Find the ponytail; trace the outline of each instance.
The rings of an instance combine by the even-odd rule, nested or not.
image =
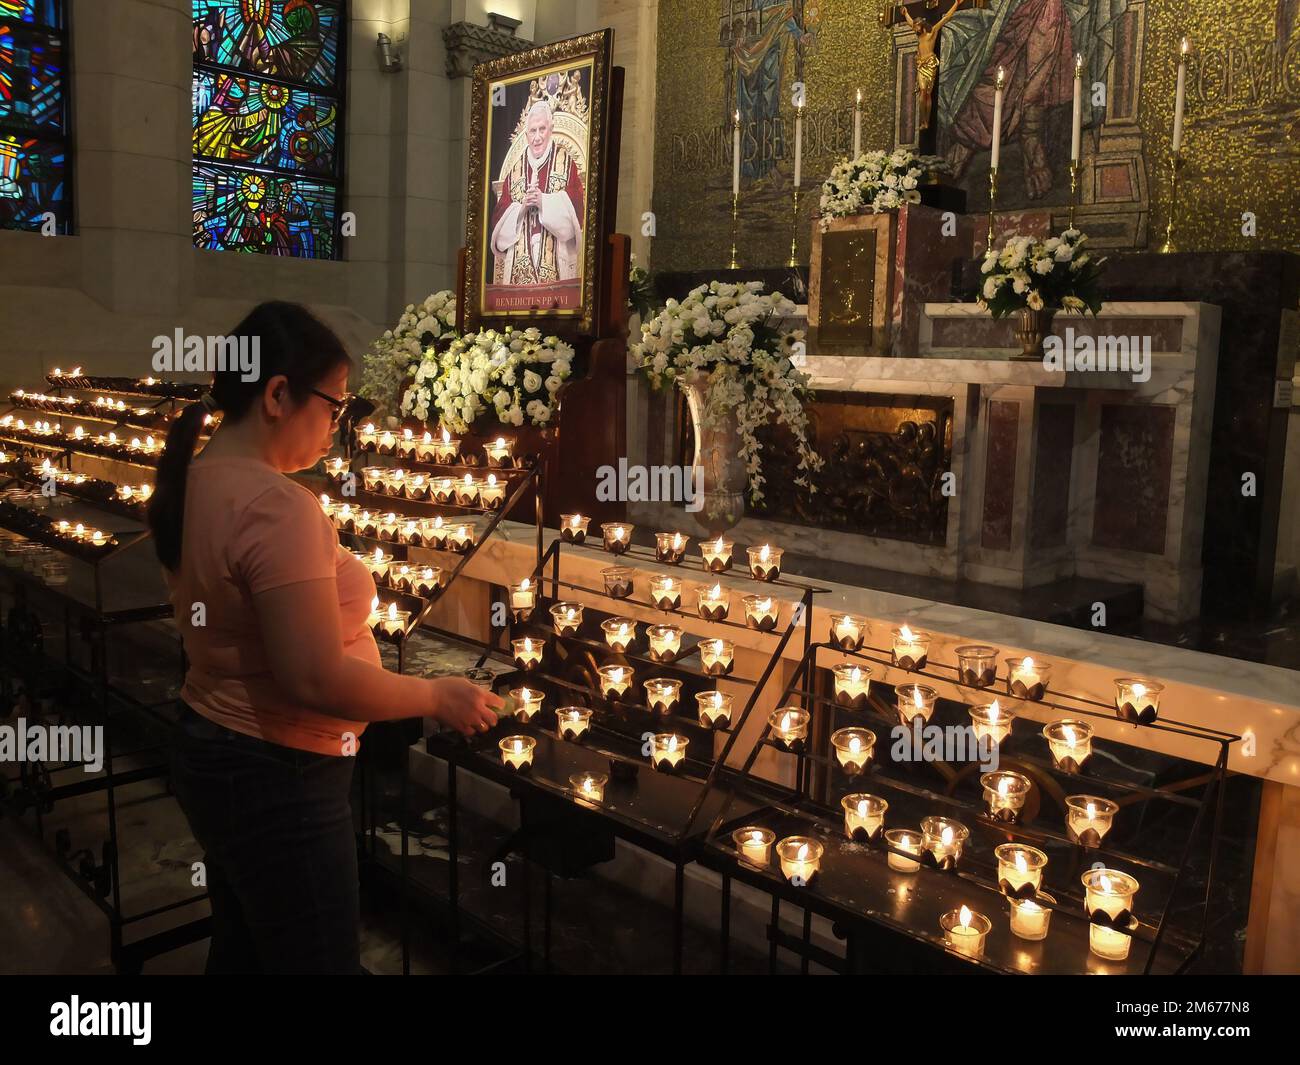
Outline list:
[[[315,385],[340,366],[352,362],[337,335],[302,306],[283,302],[266,302],[255,308],[236,329],[231,339],[247,338],[258,345],[261,363],[256,378],[248,381],[237,366],[215,372],[210,393],[183,410],[171,427],[156,471],[155,488],[147,509],[147,521],[153,535],[157,557],[166,569],[175,573],[181,563],[187,475],[207,412],[221,410],[224,423],[237,423],[255,409],[271,377],[286,376],[290,394],[299,403],[309,398]]]

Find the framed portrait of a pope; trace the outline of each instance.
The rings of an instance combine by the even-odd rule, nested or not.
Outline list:
[[[544,319],[553,327],[567,321],[572,332],[590,331],[599,273],[601,215],[611,34],[608,29],[491,61],[474,68],[467,231],[467,327],[534,324]]]

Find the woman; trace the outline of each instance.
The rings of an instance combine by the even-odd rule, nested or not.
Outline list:
[[[357,973],[360,968],[358,871],[349,793],[359,738],[368,722],[428,715],[466,734],[491,728],[500,699],[460,678],[421,679],[386,672],[367,622],[375,587],[365,567],[343,548],[313,494],[284,475],[313,466],[325,455],[344,407],[351,361],[336,336],[300,306],[269,302],[255,309],[235,332],[261,354],[257,380],[243,381],[238,370],[215,373],[210,394],[183,412],[170,431],[147,515],[189,662],[171,767],[175,792],[205,855],[213,925],[207,972]],[[221,411],[222,423],[197,459],[192,457],[206,412]]]

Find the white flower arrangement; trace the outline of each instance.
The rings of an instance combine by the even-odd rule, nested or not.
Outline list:
[[[1072,227],[1058,236],[1047,238],[1009,233],[1000,248],[993,248],[986,252],[980,267],[983,278],[978,304],[996,319],[1025,307],[1036,312],[1046,309],[1098,313],[1101,305],[1099,286],[1100,267],[1105,259],[1095,259],[1086,249],[1087,236]]]
[[[455,336],[456,296],[452,290],[442,290],[428,296],[422,303],[408,305],[394,328],[375,341],[363,358],[362,382],[358,393],[376,404],[377,412],[396,415],[405,385],[426,353],[437,341],[445,341]]]
[[[905,203],[921,203],[920,185],[922,177],[927,170],[943,169],[946,165],[941,158],[930,156],[918,156],[909,150],[900,148],[893,151],[873,150],[852,159],[845,158],[835,165],[822,186],[820,202],[820,223],[824,232],[832,218],[896,209]]]
[[[680,302],[671,298],[660,312],[642,323],[640,340],[629,352],[655,389],[673,382],[686,389],[700,373],[708,375],[702,410],[706,424],[717,428],[735,416],[739,435],[739,453],[747,468],[750,503],[757,504],[764,499],[761,448],[756,432],[774,419],[793,433],[799,457],[797,484],[812,492],[811,475],[824,465],[809,443],[805,402],[811,395],[808,376],[796,369],[791,358],[803,338],[802,330],[781,331],[771,321],[794,313],[794,305],[784,296],[764,294],[762,282],[730,284],[714,281],[694,289]]]
[[[519,427],[525,422],[545,428],[553,418],[561,385],[571,376],[575,349],[555,336],[544,337],[534,326],[520,331],[507,327],[504,331],[486,330],[454,338],[445,352],[438,354],[430,349],[412,370],[412,382],[401,399],[401,413],[426,422],[434,412],[449,431],[466,432],[482,414],[492,410],[501,424]]]

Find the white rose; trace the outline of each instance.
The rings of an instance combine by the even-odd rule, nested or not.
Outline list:
[[[996,295],[1002,281],[1003,277],[990,277],[985,280],[983,290],[983,294],[986,299],[993,299]]]
[[[536,373],[530,370],[526,370],[524,374],[523,384],[525,389],[529,392],[537,392],[542,386],[542,378]]]

